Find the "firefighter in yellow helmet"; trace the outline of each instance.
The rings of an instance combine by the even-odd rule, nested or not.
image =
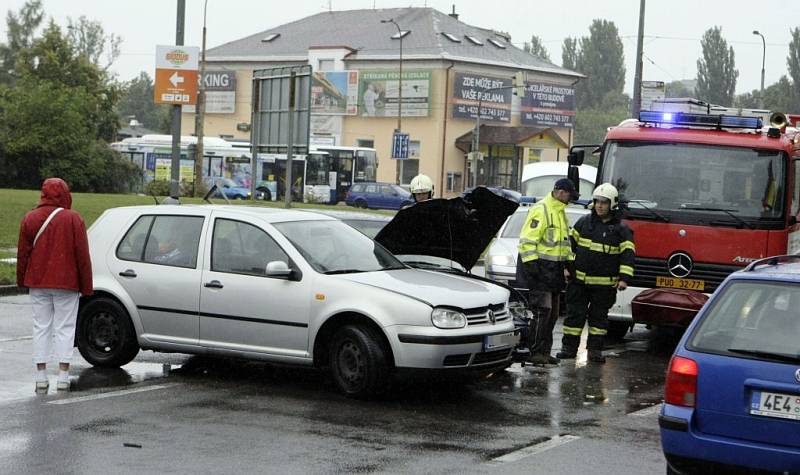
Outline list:
[[[524,276],[529,288],[529,304],[534,315],[531,325],[530,340],[531,362],[535,364],[557,364],[558,360],[551,355],[553,330],[559,314],[559,295],[566,285],[566,279],[570,277],[566,264],[573,258],[569,238],[569,226],[564,210],[568,203],[578,198],[578,194],[572,181],[566,177],[555,182],[553,191],[540,201],[533,205],[528,213],[520,234],[518,268],[522,267]]]
[[[608,327],[608,312],[615,302],[617,290],[625,290],[628,280],[633,277],[635,252],[632,230],[621,221],[618,208],[619,198],[617,189],[609,183],[603,183],[593,191],[593,208],[590,214],[582,217],[575,223],[570,236],[571,244],[575,254],[573,278],[568,285],[566,293],[567,315],[563,323],[562,349],[556,356],[560,359],[571,359],[576,357],[582,331],[588,317],[588,333],[587,346],[589,362],[605,363],[602,350]]]
[[[423,174],[419,174],[412,179],[409,190],[413,197],[415,202],[419,202],[431,199],[433,198],[434,187],[431,178]]]

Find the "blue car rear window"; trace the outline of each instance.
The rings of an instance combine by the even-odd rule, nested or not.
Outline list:
[[[737,355],[747,354],[751,357],[766,353],[791,357],[800,357],[800,284],[769,281],[738,280],[725,287],[708,310],[688,341],[688,346],[690,350]]]

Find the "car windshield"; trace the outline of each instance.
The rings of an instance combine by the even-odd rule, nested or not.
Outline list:
[[[522,195],[526,196],[543,197],[552,191],[556,181],[565,176],[548,175],[531,178],[522,182]],[[580,179],[579,192],[582,197],[591,197],[594,187],[594,183],[584,179]]]
[[[633,213],[646,212],[643,207],[660,211],[701,212],[715,212],[721,220],[731,220],[730,213],[739,218],[774,218],[782,216],[784,204],[783,196],[785,159],[780,151],[681,143],[617,142],[610,142],[605,153],[602,172],[603,180],[615,185]]]
[[[786,361],[787,358],[800,358],[800,348],[797,343],[800,339],[800,285],[794,284],[759,281],[740,280],[732,283],[723,290],[693,333],[689,341],[689,346],[692,350],[735,355],[747,355],[764,359],[773,359]]]
[[[318,272],[327,274],[344,273],[367,272],[401,268],[405,267],[398,259],[381,246],[357,230],[338,220],[322,220],[318,221],[298,221],[278,223],[274,225],[294,246],[312,267]]]
[[[362,219],[342,219],[342,221],[364,234],[371,239],[374,239],[380,231],[389,221]]]

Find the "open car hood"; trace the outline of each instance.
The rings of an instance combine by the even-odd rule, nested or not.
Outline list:
[[[434,199],[418,203],[399,211],[392,220],[376,235],[375,240],[395,255],[414,255],[433,256],[454,261],[465,269],[470,270],[506,220],[518,207],[517,203],[497,195],[484,187],[478,187],[463,197],[448,199]]]

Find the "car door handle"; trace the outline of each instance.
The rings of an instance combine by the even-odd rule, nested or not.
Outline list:
[[[119,272],[119,275],[125,277],[129,277],[133,278],[137,277],[137,275],[135,271],[131,269],[128,269],[122,272]]]
[[[212,280],[212,281],[205,283],[204,286],[208,288],[223,288],[223,287],[222,283],[217,280]]]

